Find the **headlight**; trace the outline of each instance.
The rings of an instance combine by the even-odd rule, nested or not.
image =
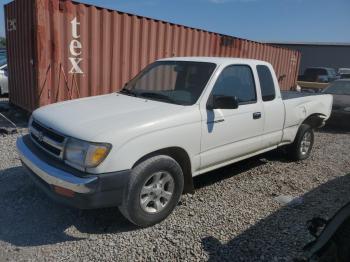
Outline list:
[[[65,156],[64,158],[68,165],[69,164],[79,168],[89,168],[98,166],[107,156],[111,148],[111,144],[101,143],[92,143],[72,138],[69,138],[65,148]]]
[[[344,107],[344,111],[350,112],[350,107],[346,107],[345,109]]]

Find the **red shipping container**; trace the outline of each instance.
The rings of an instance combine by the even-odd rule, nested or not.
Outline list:
[[[160,58],[176,56],[212,56],[254,58],[271,62],[279,76],[287,75],[280,83],[282,89],[287,90],[295,86],[300,60],[299,52],[243,39],[148,18],[65,0],[15,0],[5,6],[6,34],[7,40],[10,102],[28,111],[32,111],[41,106],[65,100],[114,92],[122,88],[124,84],[148,64]]]

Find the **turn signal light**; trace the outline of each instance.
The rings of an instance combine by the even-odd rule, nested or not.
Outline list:
[[[58,186],[54,186],[54,191],[58,194],[62,195],[66,197],[70,197],[70,198],[74,197],[75,193],[74,191],[64,188]]]

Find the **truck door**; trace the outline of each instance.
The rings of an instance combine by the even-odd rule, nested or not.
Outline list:
[[[237,97],[239,101],[239,105],[237,109],[217,109],[209,110],[205,108],[201,109],[202,117],[201,161],[201,168],[202,170],[243,156],[257,151],[261,149],[261,136],[263,132],[264,117],[262,113],[263,107],[257,96],[257,91],[251,66],[241,65],[230,65],[223,70],[217,80],[213,88],[210,96],[223,95],[228,96]]]
[[[263,147],[266,148],[272,147],[278,145],[281,141],[282,137],[285,113],[284,104],[280,92],[276,92],[276,87],[278,87],[278,83],[276,77],[274,80],[271,69],[265,65],[257,65],[257,70],[262,96],[264,116],[265,116],[264,123],[264,133],[262,139]]]

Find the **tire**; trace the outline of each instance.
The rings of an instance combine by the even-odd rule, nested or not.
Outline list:
[[[147,227],[158,223],[168,217],[177,205],[183,192],[184,184],[184,179],[182,170],[179,164],[171,157],[163,155],[159,155],[150,158],[142,162],[133,168],[127,189],[126,189],[122,203],[119,209],[124,216],[131,222],[136,225],[142,227]]]
[[[314,132],[310,125],[304,124],[302,124],[299,129],[295,139],[293,143],[287,147],[287,152],[290,158],[295,161],[303,160],[307,159],[310,155],[314,142]]]

